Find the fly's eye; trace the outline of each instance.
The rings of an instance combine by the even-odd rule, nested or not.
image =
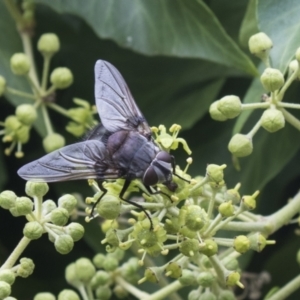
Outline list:
[[[157,155],[156,157],[157,159],[165,162],[170,163],[172,162],[171,155],[168,153],[164,151],[160,151]]]
[[[146,171],[143,178],[143,182],[146,186],[150,186],[155,185],[158,183],[158,177],[153,167],[151,165]]]

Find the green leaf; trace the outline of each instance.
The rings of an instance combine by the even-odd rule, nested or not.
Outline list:
[[[155,1],[141,0],[137,1],[131,0],[124,1],[114,0],[87,0],[83,6],[81,0],[55,0],[51,1],[41,0],[37,2],[48,5],[60,13],[70,13],[81,17],[90,25],[99,37],[113,40],[122,47],[147,55],[162,55],[180,57],[204,59],[213,62],[232,67],[253,75],[257,74],[256,68],[248,57],[239,48],[226,33],[217,19],[207,6],[201,1],[187,1],[173,0]]]
[[[273,40],[273,48],[270,52],[272,66],[279,69],[284,73],[286,70],[290,61],[294,55],[297,48],[300,47],[300,17],[299,19],[300,11],[300,2],[296,0],[283,1],[279,0],[264,0],[258,2],[257,12],[260,31],[264,32]]]

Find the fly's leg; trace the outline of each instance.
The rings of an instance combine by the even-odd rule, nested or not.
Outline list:
[[[170,196],[171,195],[167,195],[169,194],[162,192],[164,191],[158,190],[153,191],[150,186],[148,186],[144,185],[150,195],[155,195],[160,194],[164,195],[170,199],[171,200],[172,200]],[[152,188],[156,189],[153,187],[152,187]]]
[[[190,183],[190,180],[188,180],[184,178],[177,174],[176,173],[176,167],[175,160],[174,156],[171,156],[172,161],[171,164],[172,162],[173,175],[174,175],[184,181]]]
[[[126,179],[122,189],[119,195],[120,199],[142,210],[145,214],[149,220],[150,222],[150,229],[153,230],[153,225],[151,217],[145,209],[144,207],[137,203],[123,198],[124,195],[130,184],[131,180]]]
[[[90,217],[93,217],[93,215],[95,208],[100,201],[107,192],[107,188],[106,190],[103,186],[103,182],[101,180],[100,182],[99,180],[98,185],[100,189],[103,193],[102,194],[97,201],[93,204],[92,209],[90,215]]]

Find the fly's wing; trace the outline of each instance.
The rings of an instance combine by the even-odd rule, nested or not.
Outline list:
[[[119,71],[111,64],[102,60],[97,60],[95,67],[95,96],[97,109],[103,125],[108,131],[113,132],[121,130],[134,130],[147,137],[151,137],[151,131],[148,124],[135,102],[125,81]]]
[[[39,159],[29,163],[20,168],[18,171],[19,176],[26,180],[38,182],[52,182],[72,180],[83,179],[114,179],[118,178],[119,171],[113,168],[107,160],[107,151],[104,144],[102,142],[95,140],[90,140],[70,145],[69,145],[46,155]]]

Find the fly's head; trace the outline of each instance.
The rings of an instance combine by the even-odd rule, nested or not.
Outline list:
[[[174,192],[177,188],[177,184],[172,181],[172,158],[170,154],[164,151],[159,151],[156,156],[150,165],[145,172],[143,178],[143,183],[147,186],[151,186],[155,185],[159,183],[163,183],[170,191]]]

